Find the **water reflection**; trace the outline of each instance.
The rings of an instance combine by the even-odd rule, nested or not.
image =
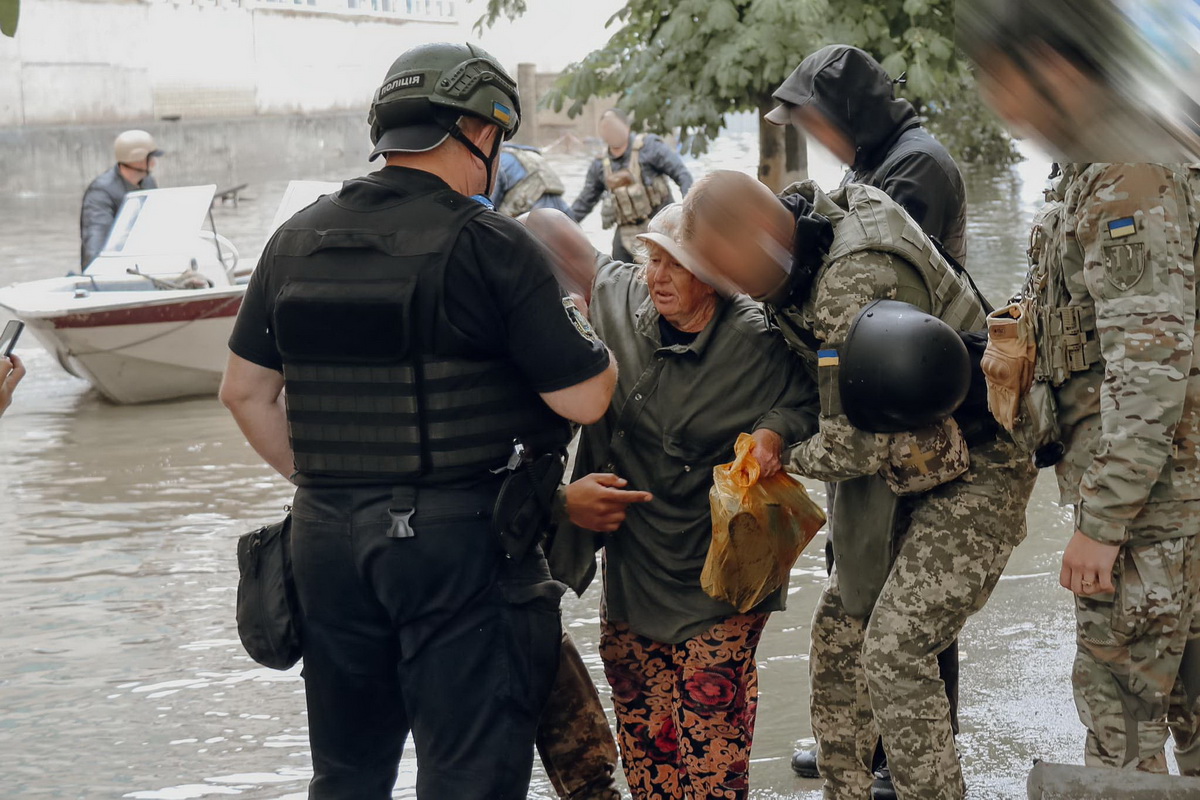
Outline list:
[[[21,343],[32,371],[11,411],[0,423],[0,484],[5,488],[4,536],[0,538],[0,609],[5,647],[0,652],[0,741],[6,795],[53,798],[122,797],[174,800],[225,796],[299,800],[311,770],[299,670],[280,673],[258,667],[243,654],[234,629],[235,536],[279,514],[290,489],[253,454],[224,410],[212,398],[130,408],[107,405],[28,339]],[[1070,703],[1069,672],[1073,636],[1068,599],[1056,587],[1057,553],[1070,524],[1043,481],[1029,510],[1034,532],[1015,555],[993,601],[964,635],[963,751],[968,780],[982,796],[1022,797],[1025,773],[1034,756],[1077,761],[1081,734]],[[754,798],[817,797],[817,784],[794,779],[786,763],[794,742],[810,732],[807,705],[808,623],[825,573],[819,537],[793,569],[788,610],[773,618],[760,648],[762,701],[753,756]],[[1013,171],[971,173],[970,265],[984,291],[996,302],[1014,291],[1024,270],[1024,239],[1047,165],[1027,162]],[[8,281],[61,275],[78,264],[78,197],[0,198],[0,258]],[[288,177],[340,180],[347,175],[282,175],[280,181],[251,187],[239,207],[216,207],[217,230],[234,240],[246,259],[256,257]],[[598,682],[603,683],[597,650],[597,592],[567,600],[564,616]],[[754,172],[754,140],[730,137],[693,166],[698,174],[718,166]],[[554,157],[572,198],[583,181],[587,158]],[[414,763],[406,759],[396,797],[413,797]],[[838,165],[817,160],[814,175],[829,186],[841,177]],[[598,247],[611,242],[595,213],[584,226]],[[539,771],[531,797],[550,798],[551,790]]]

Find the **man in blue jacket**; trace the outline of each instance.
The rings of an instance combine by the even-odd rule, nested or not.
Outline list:
[[[149,132],[134,129],[121,133],[114,141],[115,165],[92,181],[84,193],[81,212],[81,267],[85,270],[102,250],[126,194],[132,191],[158,188],[152,173],[156,160],[162,153]]]

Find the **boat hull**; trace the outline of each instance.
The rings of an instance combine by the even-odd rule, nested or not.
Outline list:
[[[49,308],[45,298],[32,303],[28,293],[23,297],[13,295],[18,287],[0,292],[0,304],[20,319],[69,373],[88,380],[104,397],[118,404],[144,403],[217,393],[227,358],[227,344],[244,292],[244,285],[224,288],[184,291],[121,293],[102,298],[98,292],[80,303],[62,303],[65,308]]]

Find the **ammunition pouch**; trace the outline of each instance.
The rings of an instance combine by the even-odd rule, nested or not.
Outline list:
[[[606,230],[613,227],[617,222],[617,215],[615,202],[611,193],[606,191],[601,202],[601,216],[602,228]]]
[[[1043,453],[1035,462],[1040,467],[1051,466],[1061,458],[1061,444],[1057,458],[1049,461],[1043,450],[1059,443],[1062,436],[1058,423],[1057,404],[1054,395],[1054,390],[1048,382],[1036,381],[1021,398],[1019,415],[1011,432],[1014,442],[1024,450],[1030,453]]]
[[[492,520],[494,529],[507,556],[518,562],[538,543],[551,527],[554,496],[562,481],[565,471],[565,457],[560,451],[530,456],[518,442],[508,468],[508,474],[501,487],[493,510]]]
[[[1022,397],[1029,391],[1034,379],[1036,360],[1036,344],[1032,320],[1022,304],[1012,303],[988,315],[988,343],[981,364],[987,383],[988,408],[996,419],[1006,430],[1013,431],[1019,415]]]
[[[920,430],[892,434],[890,438],[890,456],[880,472],[890,489],[899,496],[924,493],[961,476],[968,470],[970,463],[968,445],[957,422],[951,417]]]

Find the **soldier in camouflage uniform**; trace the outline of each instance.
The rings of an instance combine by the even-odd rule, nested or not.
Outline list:
[[[1031,246],[1032,271],[1020,303],[996,314],[1031,321],[1036,354],[1029,361],[1033,381],[1012,416],[1014,433],[1037,449],[1044,465],[1055,461],[1062,503],[1073,506],[1076,530],[1064,554],[1060,582],[1076,595],[1078,646],[1072,679],[1080,718],[1088,730],[1084,760],[1090,765],[1166,772],[1164,749],[1169,724],[1174,730],[1178,763],[1184,774],[1200,775],[1200,739],[1193,719],[1199,710],[1196,657],[1200,655],[1200,553],[1195,542],[1200,523],[1200,357],[1195,348],[1200,287],[1196,279],[1197,233],[1200,223],[1200,170],[1168,164],[1066,164],[1048,196],[1050,204],[1038,215]],[[989,379],[1004,380],[1004,374],[988,365]]]
[[[1164,772],[1167,729],[1173,733],[1181,772],[1200,775],[1200,750],[1196,722],[1200,692],[1200,554],[1195,551],[1200,525],[1200,360],[1195,349],[1198,304],[1197,233],[1200,222],[1200,171],[1183,165],[1111,162],[1128,157],[1166,161],[1179,160],[1182,140],[1161,136],[1168,80],[1151,82],[1155,92],[1129,92],[1140,69],[1136,53],[1146,54],[1136,32],[1108,1],[970,0],[959,5],[960,43],[978,65],[983,98],[1010,124],[1037,135],[1064,165],[1035,221],[1030,251],[1032,270],[1020,301],[992,315],[985,367],[992,410],[1048,466],[1055,463],[1062,502],[1074,507],[1075,531],[1064,552],[1060,582],[1075,594],[1078,640],[1073,680],[1079,717],[1088,730],[1084,757],[1088,764]]]
[[[827,800],[861,800],[869,795],[876,738],[882,734],[899,798],[959,800],[966,793],[936,657],[957,636],[968,618],[984,606],[1014,547],[1025,535],[1024,510],[1035,474],[1026,457],[1005,434],[973,442],[967,472],[931,490],[902,498],[892,561],[873,609],[865,619],[850,615],[843,602],[842,573],[856,565],[837,562],[813,619],[810,671],[813,726],[818,739],[819,763]],[[875,299],[895,299],[910,303],[959,329],[983,327],[985,310],[967,280],[940,257],[914,222],[881,191],[868,186],[849,186],[827,196],[809,182],[785,192],[785,209],[762,185],[739,173],[717,172],[698,183],[686,200],[693,247],[708,255],[711,268],[747,292],[765,300],[788,339],[818,374],[822,407],[819,432],[793,450],[788,470],[841,484],[888,468],[897,436],[867,433],[852,426],[838,405],[836,373],[817,365],[833,360],[858,312]],[[937,461],[958,427],[934,426],[934,430],[913,432],[916,462]],[[791,270],[764,271],[761,265],[788,255],[771,244],[792,244]],[[834,547],[858,533],[835,514],[838,528]]]

